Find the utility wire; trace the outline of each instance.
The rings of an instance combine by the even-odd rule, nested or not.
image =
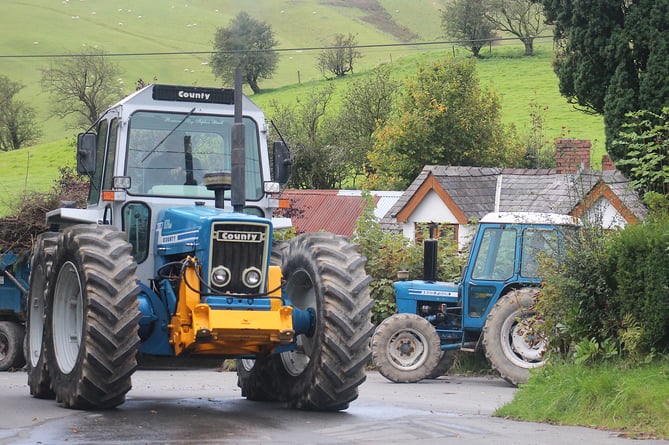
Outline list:
[[[207,51],[185,51],[163,52],[143,52],[121,53],[104,53],[99,55],[106,57],[121,57],[154,56],[189,55],[235,54],[274,52],[296,52],[317,51],[343,49],[365,49],[376,48],[409,47],[444,45],[461,45],[469,43],[490,43],[499,41],[518,40],[517,36],[512,38],[501,38],[478,40],[455,40],[439,41],[404,43],[393,43],[341,46],[300,47],[294,48],[245,49],[239,50]],[[78,54],[71,54],[59,53],[57,54],[0,54],[0,58],[64,58],[76,56]],[[538,39],[553,38],[552,36],[537,36],[533,39]]]

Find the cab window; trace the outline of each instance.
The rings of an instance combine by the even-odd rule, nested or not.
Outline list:
[[[473,268],[472,275],[472,279],[502,281],[513,277],[516,252],[515,248],[517,232],[514,228],[486,228],[482,236],[478,253]]]

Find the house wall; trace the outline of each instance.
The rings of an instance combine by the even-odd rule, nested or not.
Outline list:
[[[430,190],[405,223],[402,224],[402,232],[404,236],[415,241],[415,223],[425,223],[430,222],[441,223],[458,224],[457,219],[436,192]],[[470,239],[475,229],[468,225],[460,225],[458,232],[458,243],[459,249],[465,248]]]
[[[606,229],[617,229],[624,228],[627,224],[624,218],[611,203],[611,202],[601,196],[586,212],[584,215],[584,219],[590,222],[599,223],[601,220],[601,226]]]

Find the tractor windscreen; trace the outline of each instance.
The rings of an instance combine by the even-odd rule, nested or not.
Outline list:
[[[231,116],[221,116],[158,112],[154,111],[139,111],[131,115],[128,138],[128,154],[126,162],[126,174],[131,177],[131,187],[127,192],[133,195],[142,195],[199,198],[214,198],[214,193],[206,188],[203,182],[204,173],[210,172],[231,171],[231,129],[235,119]],[[263,197],[263,193],[258,135],[258,128],[252,119],[244,118],[246,150],[246,200],[257,200]]]

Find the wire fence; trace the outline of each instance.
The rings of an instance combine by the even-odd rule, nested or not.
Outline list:
[[[502,42],[523,40],[519,37],[500,37],[496,38],[471,40],[446,40],[422,42],[367,44],[343,46],[325,46],[255,49],[247,49],[216,51],[195,51],[143,52],[103,53],[104,57],[140,57],[186,55],[238,54],[244,54],[268,52],[299,52],[321,51],[343,49],[365,49],[411,47],[452,47],[454,52],[457,45],[466,47],[480,43],[481,47],[487,46],[491,52],[493,47]],[[0,54],[0,59],[15,58],[19,59],[42,58],[65,58],[87,54],[65,53],[54,53],[52,54]],[[553,39],[553,36],[537,36],[531,38],[536,40]]]

